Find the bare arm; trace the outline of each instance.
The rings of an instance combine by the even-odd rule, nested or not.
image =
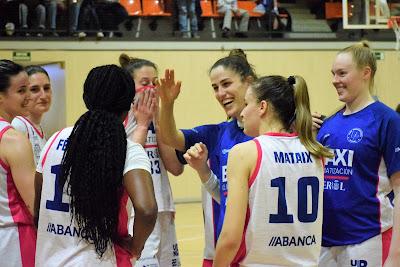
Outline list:
[[[131,255],[136,256],[140,256],[140,254],[143,249],[145,242],[153,230],[157,217],[158,208],[157,207],[152,180],[150,173],[141,169],[134,169],[125,174],[123,180],[124,186],[127,191],[132,202],[135,213],[135,217],[134,221],[133,230],[134,235],[132,239],[131,250]]]
[[[160,127],[160,136],[163,143],[181,151],[185,151],[185,139],[183,133],[177,129],[174,117],[173,112],[174,103],[180,92],[181,82],[179,81],[175,83],[174,76],[174,70],[168,70],[168,68],[165,72],[165,77],[160,79],[161,81],[158,87],[158,92],[161,100],[160,119],[159,125]]]
[[[227,174],[228,182],[228,191],[227,206],[222,230],[217,244],[213,267],[225,267],[230,266],[240,246],[242,238],[247,210],[248,198],[248,180],[257,160],[257,151],[254,142],[247,142],[236,146],[229,153]]]
[[[184,168],[182,164],[179,161],[175,152],[175,149],[171,147],[166,145],[161,141],[159,139],[158,135],[156,135],[157,139],[158,149],[159,149],[160,157],[167,171],[176,176],[182,174]]]
[[[388,257],[385,263],[384,267],[398,267],[400,262],[400,171],[393,174],[390,178],[391,184],[394,191],[395,197],[394,202],[393,223],[392,236],[389,253]]]
[[[11,129],[4,134],[0,147],[2,157],[10,167],[13,180],[18,191],[32,216],[34,213],[34,199],[35,195],[34,186],[34,178],[35,168],[32,147],[28,139],[23,134]]]
[[[37,229],[38,226],[39,214],[40,209],[41,193],[42,189],[43,179],[42,173],[40,173],[36,172],[35,175],[34,186],[35,190],[34,209],[34,221]]]

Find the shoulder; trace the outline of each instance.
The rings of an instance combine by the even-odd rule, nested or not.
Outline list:
[[[230,151],[229,153],[229,157],[234,157],[241,161],[251,161],[257,158],[258,152],[258,147],[256,139],[235,145]]]
[[[7,158],[16,156],[22,159],[27,153],[25,152],[30,149],[31,149],[31,146],[29,141],[25,135],[19,132],[12,128],[11,128],[5,132],[2,137],[0,145],[1,156]]]
[[[379,121],[383,121],[385,123],[393,123],[396,125],[400,125],[400,115],[395,111],[386,105],[381,102],[377,101],[371,105],[371,111],[373,115],[375,120]]]
[[[12,126],[17,130],[21,132],[27,132],[28,128],[27,130],[28,125],[25,122],[22,117],[18,116],[16,117],[15,117],[11,123]]]

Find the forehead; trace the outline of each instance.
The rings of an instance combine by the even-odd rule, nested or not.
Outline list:
[[[46,74],[38,72],[39,73],[35,73],[29,76],[29,81],[31,82],[40,81],[49,82],[49,79]]]
[[[153,79],[157,77],[157,73],[155,69],[153,67],[149,66],[144,66],[134,71],[134,74],[135,78],[140,79],[145,78],[149,79]]]
[[[10,84],[9,89],[13,89],[15,88],[17,89],[23,86],[28,86],[28,76],[26,72],[24,71],[16,75],[10,77]]]
[[[350,53],[341,53],[336,56],[336,57],[333,64],[333,70],[338,69],[346,69],[354,67],[354,64],[352,56]]]
[[[240,78],[239,75],[230,69],[226,68],[222,66],[219,66],[211,70],[210,75],[210,79],[212,83],[217,83],[223,80],[228,79],[233,79]]]

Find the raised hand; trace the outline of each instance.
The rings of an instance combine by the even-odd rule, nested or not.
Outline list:
[[[157,109],[157,99],[154,91],[152,90],[147,90],[142,93],[139,93],[136,98],[135,96],[135,101],[132,108],[133,108],[133,113],[135,117],[138,126],[142,126],[148,128],[148,127],[153,119]]]
[[[159,82],[157,82],[157,84],[158,94],[163,104],[172,104],[178,96],[180,92],[181,85],[181,81],[179,81],[175,82],[174,74],[174,70],[172,70],[166,69],[164,78],[161,78]]]

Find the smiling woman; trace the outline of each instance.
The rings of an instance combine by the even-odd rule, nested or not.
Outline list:
[[[28,88],[31,94],[31,100],[28,106],[28,114],[24,116],[17,116],[12,122],[12,126],[17,130],[27,135],[32,145],[34,156],[35,164],[37,164],[42,149],[46,142],[46,138],[42,128],[41,123],[43,116],[50,108],[52,97],[52,90],[49,76],[45,69],[39,66],[32,65],[26,67],[25,70],[28,74],[29,78],[29,86]]]
[[[205,217],[206,247],[204,251],[204,259],[203,266],[211,266],[214,255],[216,240],[222,227],[225,210],[225,198],[227,193],[226,178],[226,168],[229,150],[237,144],[251,139],[244,134],[241,125],[240,113],[244,107],[244,95],[249,85],[257,77],[252,67],[247,61],[243,50],[237,49],[231,52],[229,56],[217,60],[211,68],[209,73],[211,84],[214,90],[215,97],[231,120],[217,124],[199,126],[192,129],[177,130],[173,113],[174,103],[180,92],[180,82],[174,83],[174,71],[166,71],[166,79],[161,79],[160,94],[161,104],[160,117],[161,137],[164,142],[178,150],[191,153],[185,156],[187,163],[197,171],[203,183],[207,182],[209,178],[215,174],[219,180],[220,200],[220,205],[216,202],[211,200],[211,195],[203,193],[203,205]]]
[[[333,78],[332,82],[337,92],[339,100],[345,103],[345,107],[323,122],[317,138],[324,145],[331,148],[335,153],[335,158],[326,161],[325,176],[323,233],[320,266],[341,266],[341,262],[367,262],[368,266],[397,266],[400,261],[400,255],[398,251],[400,244],[400,154],[396,150],[400,145],[400,118],[393,110],[382,103],[373,99],[371,92],[377,67],[375,58],[367,43],[363,42],[346,48],[339,52],[334,61],[332,69]],[[389,195],[392,191],[395,193],[394,210]],[[339,256],[336,251],[342,251]]]
[[[36,237],[36,233],[32,219],[34,198],[34,166],[32,150],[27,138],[17,131],[13,129],[10,123],[16,115],[27,115],[27,106],[29,102],[30,94],[28,87],[28,75],[21,66],[11,61],[5,60],[0,60],[0,219],[0,259],[7,259],[8,266],[25,266],[34,267],[34,261]]]

